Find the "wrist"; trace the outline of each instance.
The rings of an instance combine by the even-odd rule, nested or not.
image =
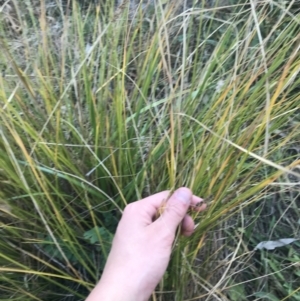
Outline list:
[[[115,300],[122,301],[147,301],[149,298],[149,296],[146,296],[144,291],[139,287],[138,283],[136,283],[129,274],[124,276],[115,274],[114,278],[104,274],[101,278],[99,282],[85,301],[117,301]]]

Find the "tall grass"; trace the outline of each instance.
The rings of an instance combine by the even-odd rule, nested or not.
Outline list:
[[[258,241],[272,239],[272,234],[296,237],[299,230],[299,196],[295,188],[299,180],[299,117],[300,97],[299,14],[296,1],[275,3],[268,1],[236,3],[226,10],[216,4],[209,7],[203,4],[191,8],[159,1],[154,5],[133,7],[127,0],[117,8],[111,3],[81,7],[75,2],[30,1],[10,1],[1,23],[0,60],[3,70],[0,80],[1,188],[0,211],[0,295],[2,300],[83,300],[100,277],[116,226],[126,204],[159,191],[184,185],[192,189],[194,193],[207,199],[208,209],[200,216],[194,216],[198,225],[192,238],[179,238],[176,242],[170,267],[151,300],[289,300],[299,300],[297,272],[299,243],[289,248],[289,254],[252,251]],[[13,28],[10,18],[18,25],[19,31]],[[291,277],[286,281],[286,271]]]

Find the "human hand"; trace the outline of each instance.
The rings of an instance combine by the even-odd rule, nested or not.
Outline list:
[[[104,301],[117,300],[132,301],[147,300],[161,279],[166,269],[169,262],[173,243],[175,238],[177,228],[181,223],[181,230],[183,235],[189,236],[193,233],[194,227],[194,220],[186,213],[190,207],[194,208],[198,211],[203,211],[206,207],[205,203],[200,206],[196,206],[204,200],[193,195],[189,189],[184,187],[175,191],[173,195],[168,199],[169,195],[169,191],[164,191],[127,205],[118,226],[103,274],[98,284],[86,301],[92,301],[99,300]],[[157,213],[166,200],[165,208],[161,215],[155,220]]]

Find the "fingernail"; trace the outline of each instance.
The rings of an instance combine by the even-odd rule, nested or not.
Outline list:
[[[190,203],[191,201],[191,197],[192,195],[190,190],[186,188],[183,188],[179,189],[176,193],[176,197],[181,201],[185,203]]]
[[[195,207],[201,207],[204,203],[204,201],[202,200],[198,202],[195,204]]]

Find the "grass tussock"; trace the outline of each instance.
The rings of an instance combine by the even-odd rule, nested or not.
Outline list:
[[[260,241],[299,236],[299,179],[300,175],[299,112],[300,105],[299,1],[235,1],[175,4],[163,1],[135,4],[129,0],[114,4],[107,1],[89,3],[73,1],[0,1],[0,62],[2,70],[0,78],[0,292],[1,300],[83,300],[101,275],[117,223],[126,204],[159,191],[185,185],[207,200],[208,208],[201,216],[193,216],[198,224],[193,238],[179,238],[168,270],[152,300],[300,300],[299,285],[299,242],[273,251],[255,251],[254,247]]]

